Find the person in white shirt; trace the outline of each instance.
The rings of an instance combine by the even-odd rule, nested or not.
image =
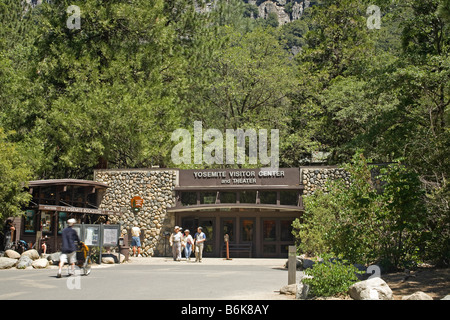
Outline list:
[[[184,232],[183,242],[185,255],[186,256],[186,260],[189,261],[192,252],[192,248],[194,243],[194,241],[191,235],[190,236],[190,232],[187,228]]]
[[[176,226],[175,225],[174,231],[171,235],[169,240],[169,244],[172,246],[173,260],[176,261],[181,261],[181,247],[182,235],[180,231],[180,227]]]
[[[141,248],[140,237],[141,231],[139,227],[135,226],[131,229],[132,241],[133,256],[136,256],[136,249],[137,248],[138,255],[137,256],[140,257],[141,257]]]

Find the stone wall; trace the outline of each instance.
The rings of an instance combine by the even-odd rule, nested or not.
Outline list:
[[[94,172],[94,180],[100,182],[106,183],[110,186],[107,190],[100,205],[100,209],[114,211],[117,213],[108,217],[112,224],[122,223],[123,229],[128,233],[133,226],[141,227],[143,240],[141,244],[143,256],[152,256],[156,254],[164,241],[160,241],[163,237],[162,231],[165,225],[168,226],[173,225],[172,217],[167,214],[167,209],[175,204],[175,195],[174,188],[177,183],[178,175],[178,170],[165,170],[161,169],[153,170],[145,170],[98,170]],[[143,206],[139,212],[133,212],[130,201],[134,196],[139,196],[143,198]]]
[[[313,194],[316,189],[322,189],[325,185],[328,179],[333,179],[331,180],[340,179],[344,179],[347,185],[350,184],[350,176],[348,172],[341,168],[330,166],[322,167],[305,167],[301,168],[301,180],[304,186],[304,194],[305,196]]]

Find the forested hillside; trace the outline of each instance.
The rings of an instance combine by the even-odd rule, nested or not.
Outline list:
[[[174,144],[170,135],[177,127],[192,130],[194,120],[202,121],[204,128],[216,128],[223,131],[230,128],[280,129],[280,167],[307,165],[313,151],[329,152],[328,164],[348,164],[357,151],[373,162],[401,162],[421,180],[425,193],[422,204],[434,219],[422,228],[439,239],[441,254],[449,248],[449,164],[450,132],[449,128],[450,80],[450,0],[369,0],[271,1],[289,15],[289,22],[280,23],[279,16],[267,9],[260,16],[261,1],[221,0],[212,4],[182,0],[86,0],[82,1],[54,0],[32,8],[14,0],[0,0],[0,199],[3,215],[14,213],[21,200],[15,197],[18,181],[49,178],[90,178],[95,167],[121,168],[159,166],[172,167],[170,152]],[[370,5],[379,6],[381,14],[380,28],[368,28],[367,21],[371,14],[366,11]],[[72,14],[66,10],[72,4],[81,9],[80,28],[68,28],[68,21]],[[432,234],[437,226],[440,234]]]

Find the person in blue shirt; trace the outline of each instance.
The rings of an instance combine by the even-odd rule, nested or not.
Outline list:
[[[77,260],[76,257],[77,244],[79,244],[80,240],[76,232],[72,227],[76,223],[76,219],[69,219],[67,222],[67,226],[62,232],[62,253],[60,257],[59,269],[57,274],[57,278],[61,278],[61,274],[63,265],[67,262],[71,264],[71,273],[68,275],[73,275],[75,271],[75,264]]]
[[[204,232],[203,234],[202,227],[198,227],[197,232],[194,236],[195,246],[195,252],[196,262],[202,262],[202,255],[204,247],[204,243],[206,240],[206,236]]]

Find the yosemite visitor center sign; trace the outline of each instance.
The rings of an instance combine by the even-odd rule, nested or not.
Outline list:
[[[299,168],[280,168],[277,170],[270,170],[258,168],[259,169],[236,169],[202,170],[190,169],[192,170],[180,170],[180,185],[189,186],[209,186],[232,185],[298,185],[300,180],[299,175]]]

